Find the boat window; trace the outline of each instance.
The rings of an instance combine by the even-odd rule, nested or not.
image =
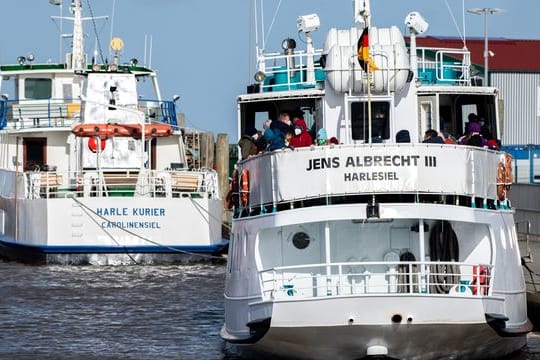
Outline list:
[[[371,102],[371,113],[372,139],[376,141],[380,140],[389,139],[389,114],[390,104],[387,102]],[[369,131],[368,113],[367,102],[353,102],[351,105],[351,116],[352,136],[353,140],[367,140]]]
[[[25,99],[50,99],[52,96],[52,80],[43,78],[29,78],[25,80]]]

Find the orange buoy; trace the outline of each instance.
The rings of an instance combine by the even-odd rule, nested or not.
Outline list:
[[[91,151],[95,153],[97,152],[97,148],[96,137],[90,137],[88,140],[88,146]],[[105,149],[106,145],[106,140],[104,139],[100,139],[100,151],[102,151]]]
[[[512,158],[510,154],[505,154],[504,160],[499,162],[497,172],[497,196],[500,201],[505,200],[508,196],[510,189],[512,182],[513,184],[512,165]]]
[[[240,186],[241,201],[242,207],[247,207],[249,203],[249,172],[247,169],[243,169],[241,175],[241,188]]]

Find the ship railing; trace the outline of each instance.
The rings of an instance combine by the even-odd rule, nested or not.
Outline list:
[[[318,82],[324,82],[325,78],[324,71],[320,61],[314,60],[314,78],[309,81],[307,69],[308,57],[319,58],[322,56],[322,49],[317,49],[313,54],[309,54],[305,51],[298,51],[290,55],[279,53],[266,53],[260,57],[260,61],[259,70],[263,72],[265,76],[260,85],[260,92],[295,90],[311,88],[315,88]]]
[[[313,264],[277,267],[270,269],[266,269],[260,272],[260,284],[265,302],[279,299],[288,300],[329,297],[386,295],[397,296],[415,295],[426,296],[434,296],[439,295],[459,297],[481,297],[490,295],[493,265],[477,263],[425,261],[427,262],[346,262],[323,264]]]
[[[0,100],[0,129],[26,129],[60,127],[69,127],[73,124],[81,121],[81,103],[80,99],[61,98],[62,99],[36,99],[14,100],[4,99]],[[138,109],[144,113],[148,122],[160,122],[169,124],[176,127],[178,124],[174,101],[164,101],[141,99],[138,104]]]
[[[424,84],[447,85],[471,85],[470,70],[471,63],[470,60],[470,51],[463,49],[440,48],[420,47],[417,50],[419,54],[418,61],[418,75],[420,82]]]
[[[75,122],[80,121],[81,113],[81,102],[79,99],[63,98],[56,99],[39,99],[1,100],[0,109],[0,129],[19,129],[38,128],[59,127],[70,126]]]
[[[510,153],[512,156],[512,164],[514,176],[514,183],[540,183],[540,145],[527,144],[529,145],[506,145],[502,147],[504,151]]]
[[[108,172],[88,171],[81,173],[74,173],[51,171],[29,171],[18,174],[21,178],[18,196],[27,199],[41,199],[75,197],[149,197],[172,198],[184,197],[189,198],[219,198],[217,175],[213,170],[168,170],[151,170],[141,173],[137,171]]]

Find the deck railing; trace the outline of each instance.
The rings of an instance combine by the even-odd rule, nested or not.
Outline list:
[[[208,197],[217,198],[219,193],[216,173],[212,171],[193,171],[154,170],[141,173],[137,171],[115,172],[107,172],[87,171],[83,173],[64,173],[53,171],[32,171],[19,174],[22,179],[22,186],[18,192],[20,197],[29,199],[52,198],[81,197],[162,197],[166,198],[177,197]]]
[[[0,100],[0,129],[25,129],[40,128],[63,127],[70,127],[73,123],[80,122],[81,118],[81,103],[80,99],[74,99],[63,98],[59,99],[40,99],[8,100],[4,99]],[[160,122],[169,124],[173,126],[178,126],[174,101],[163,101],[139,99],[138,109],[144,113],[148,122]]]
[[[474,296],[479,297],[489,295],[491,285],[493,266],[486,264],[476,264],[457,262],[342,262],[344,263],[314,264],[280,267],[264,270],[259,273],[264,300],[284,299],[291,300],[332,296],[368,296],[378,294],[395,295],[441,295],[461,297]]]
[[[314,66],[314,77],[313,81],[308,81],[307,67],[308,57],[320,58],[322,54],[322,50],[317,50],[312,54],[308,54],[304,51],[298,51],[291,55],[286,55],[279,53],[271,53],[265,54],[260,58],[264,64],[264,70],[265,78],[260,87],[261,92],[294,90],[312,88],[316,87],[317,82],[324,82],[325,77],[323,69],[319,62],[315,61]]]
[[[417,50],[419,54],[418,61],[418,72],[419,80],[424,84],[453,85],[471,85],[470,72],[470,51],[463,49],[448,49],[424,47],[419,47]]]

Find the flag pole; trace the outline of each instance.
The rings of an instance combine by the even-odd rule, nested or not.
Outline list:
[[[368,104],[368,143],[371,144],[372,142],[372,119],[371,98],[371,94],[370,87],[371,89],[370,78],[370,65],[369,60],[366,67],[367,80],[366,78],[366,82],[367,84]],[[364,19],[366,27],[369,29],[369,14],[365,13],[364,14]],[[369,38],[369,30],[368,31],[368,40]],[[368,53],[369,55],[369,51],[368,49]]]

